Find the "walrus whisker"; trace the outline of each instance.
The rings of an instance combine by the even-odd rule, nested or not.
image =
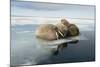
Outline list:
[[[64,36],[61,31],[58,31],[61,35],[61,36],[65,37]]]

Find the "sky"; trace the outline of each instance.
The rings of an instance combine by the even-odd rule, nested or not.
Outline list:
[[[95,6],[91,5],[83,5],[85,6],[81,5],[77,5],[65,4],[61,4],[47,3],[34,2],[33,0],[33,2],[29,1],[18,1],[12,0],[11,3],[11,13],[12,21],[16,23],[16,22],[20,21],[18,22],[24,22],[22,23],[23,25],[25,21],[25,23],[28,22],[28,23],[31,22],[29,23],[36,22],[40,22],[41,20],[43,21],[45,17],[46,19],[49,18],[47,19],[53,18],[51,19],[55,18],[60,17],[77,18],[85,18],[94,19],[95,17]],[[16,18],[17,20],[17,21],[15,20]],[[26,17],[28,18],[25,18]]]
[[[46,3],[31,2],[19,1],[12,1],[11,4],[11,15],[14,16],[44,16],[57,17],[61,16],[72,17],[79,17],[77,18],[82,17],[93,18],[94,16],[94,14],[95,6],[91,5],[93,6],[86,6],[78,5],[74,5],[60,4]]]

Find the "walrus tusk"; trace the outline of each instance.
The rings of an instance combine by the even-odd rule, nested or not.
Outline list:
[[[58,31],[61,35],[61,36],[65,37],[64,36],[61,32],[62,31]]]
[[[56,36],[58,40],[58,35],[56,31]]]

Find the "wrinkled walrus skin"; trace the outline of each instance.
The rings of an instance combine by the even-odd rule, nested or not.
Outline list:
[[[55,40],[63,38],[66,38],[71,36],[75,36],[79,35],[79,31],[78,27],[74,24],[70,24],[66,19],[61,19],[61,22],[56,25],[50,24],[42,24],[37,28],[36,33],[36,37],[46,40],[52,41],[50,40]]]
[[[74,24],[70,24],[70,26],[68,28],[68,36],[75,36],[79,35],[79,31],[78,27]]]
[[[46,40],[56,40],[58,38],[57,33],[58,28],[54,25],[50,24],[44,24],[40,25],[36,31],[36,36],[39,38]]]

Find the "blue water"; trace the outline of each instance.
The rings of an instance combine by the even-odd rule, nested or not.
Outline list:
[[[11,25],[11,65],[29,65],[46,64],[63,63],[76,62],[93,61],[95,60],[95,21],[93,20],[82,20],[78,19],[76,20],[76,19],[73,21],[78,21],[79,22],[74,22],[79,28],[80,32],[80,36],[78,38],[78,42],[74,43],[70,43],[60,44],[61,45],[58,51],[59,52],[55,52],[57,51],[58,44],[57,46],[53,46],[52,48],[52,46],[48,47],[47,45],[43,45],[42,41],[38,40],[35,35],[35,30],[37,29],[38,25],[39,24],[27,24],[21,25],[15,24],[17,25]],[[55,43],[51,43],[52,45]],[[74,19],[69,19],[72,20]]]

